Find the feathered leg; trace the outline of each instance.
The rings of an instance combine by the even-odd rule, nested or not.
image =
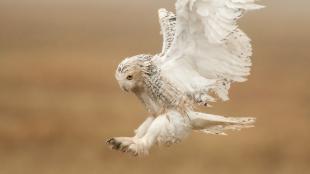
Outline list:
[[[157,143],[157,139],[161,132],[166,126],[167,122],[167,118],[166,117],[162,115],[163,116],[158,116],[151,124],[144,135],[142,137],[134,139],[134,143],[133,143],[128,147],[127,151],[133,154],[134,155],[146,155],[148,154],[150,149],[153,145]]]
[[[146,133],[148,129],[154,120],[156,118],[152,116],[153,117],[149,117],[135,130],[135,134],[134,138],[142,138]]]
[[[190,132],[191,128],[190,124],[186,118],[180,115],[180,113],[173,111],[169,112],[159,116],[154,119],[147,119],[137,130],[136,136],[129,138],[130,137],[113,138],[108,141],[108,144],[112,145],[113,150],[114,149],[132,153],[134,155],[147,155],[151,147],[155,144],[166,144],[168,145],[179,142]]]
[[[113,148],[111,149],[119,150],[124,152],[128,151],[129,146],[137,141],[137,139],[142,138],[146,133],[148,129],[154,120],[156,118],[152,117],[148,117],[135,131],[135,136],[133,137],[115,137],[108,140],[107,143],[109,145]]]
[[[204,113],[194,112],[193,111],[188,113],[191,121],[191,125],[194,130],[198,130],[204,132],[204,133],[222,135],[226,135],[225,131],[230,130],[240,130],[243,128],[247,128],[254,127],[255,119],[256,118],[248,117],[227,117],[209,114]]]

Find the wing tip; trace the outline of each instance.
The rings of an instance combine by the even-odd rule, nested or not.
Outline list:
[[[168,12],[167,9],[163,8],[161,8],[158,10],[158,14],[160,18],[162,18],[166,16]]]

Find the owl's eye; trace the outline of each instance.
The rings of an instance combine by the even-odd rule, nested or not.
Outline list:
[[[129,75],[125,78],[128,80],[132,80],[133,78],[133,76],[131,75]]]

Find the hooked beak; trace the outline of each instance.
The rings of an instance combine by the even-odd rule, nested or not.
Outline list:
[[[124,86],[122,85],[120,86],[123,91],[128,92],[130,91]]]
[[[128,92],[130,91],[126,88],[121,88],[124,90],[122,91]]]

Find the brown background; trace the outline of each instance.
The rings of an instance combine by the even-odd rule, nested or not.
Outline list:
[[[170,148],[160,147],[154,148],[150,156],[143,158],[135,158],[110,150],[104,143],[107,137],[122,135],[130,135],[147,114],[141,104],[134,96],[121,92],[114,78],[115,68],[124,57],[142,53],[157,53],[161,46],[157,13],[157,8],[164,7],[172,10],[174,5],[173,0],[133,0],[127,1],[97,0],[0,0],[0,174],[69,174],[158,173],[172,173],[185,174],[192,173],[227,174],[303,174],[310,173],[310,61],[309,57],[310,31],[310,13],[308,0],[291,1],[285,0],[260,1],[269,7],[260,11],[249,13],[242,19],[240,25],[253,40],[254,53],[252,74],[246,83],[233,85],[229,102],[216,104],[213,108],[204,111],[231,116],[255,116],[258,120],[255,128],[225,136],[213,136],[196,133],[181,143]]]

